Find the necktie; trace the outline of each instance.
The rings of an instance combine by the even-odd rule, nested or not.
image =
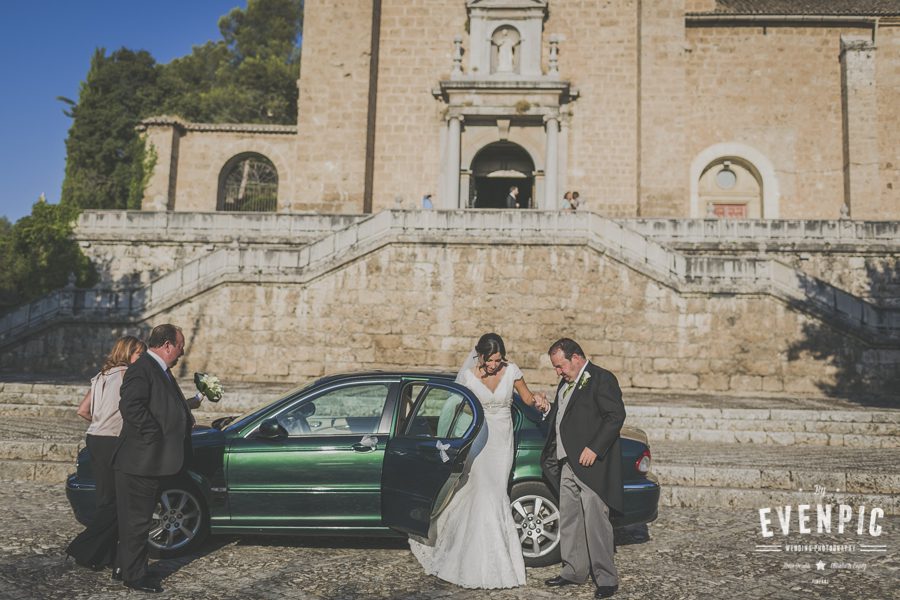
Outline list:
[[[563,393],[563,397],[568,396],[569,392],[571,391],[575,384],[575,383],[574,379],[573,381],[568,383],[565,387]]]

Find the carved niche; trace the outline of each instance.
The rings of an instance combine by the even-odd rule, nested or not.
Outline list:
[[[541,77],[541,45],[543,26],[548,6],[548,0],[468,0],[469,28],[468,75],[473,78],[528,79]]]

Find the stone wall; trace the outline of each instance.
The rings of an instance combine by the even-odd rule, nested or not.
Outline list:
[[[588,209],[612,217],[636,216],[637,198],[637,167],[638,137],[637,133],[638,45],[636,38],[638,27],[637,3],[631,0],[606,1],[600,5],[573,0],[553,1],[544,29],[545,34],[556,33],[565,37],[560,46],[559,70],[561,78],[572,82],[580,92],[580,98],[573,104],[567,150],[568,172],[565,177],[567,188],[579,191]]]
[[[481,332],[494,329],[506,337],[511,357],[522,366],[529,381],[548,386],[555,379],[545,357],[546,346],[561,334],[576,337],[601,364],[611,367],[628,387],[715,392],[895,392],[900,361],[900,318],[788,269],[754,259],[707,259],[692,261],[616,223],[585,214],[489,211],[398,211],[381,213],[302,248],[221,250],[158,279],[123,309],[114,297],[82,310],[76,304],[44,308],[49,316],[10,338],[0,352],[0,372],[91,372],[115,336],[128,332],[144,333],[154,324],[170,320],[186,328],[189,352],[180,367],[182,377],[196,370],[224,373],[230,380],[294,382],[340,370],[407,367],[452,369]]]
[[[879,176],[879,201],[873,208],[878,214],[877,218],[900,218],[896,213],[900,205],[900,128],[896,124],[900,123],[900,20],[895,19],[881,24],[878,31],[876,57],[878,136]]]
[[[304,5],[303,50],[298,105],[298,134],[295,169],[299,192],[290,198],[292,210],[340,213],[363,213],[370,67],[373,0],[307,0]]]
[[[750,147],[763,155],[774,165],[780,196],[778,218],[837,219],[844,201],[844,180],[843,175],[840,42],[842,34],[869,35],[870,30],[821,26],[811,27],[768,25],[764,26],[692,27],[687,28],[687,87],[691,91],[687,111],[687,154],[693,158],[712,144],[734,142]]]
[[[217,211],[220,180],[227,162],[244,153],[262,154],[272,162],[278,172],[278,208],[283,210],[289,207],[292,198],[296,197],[294,156],[297,138],[295,127],[274,125],[220,125],[188,123],[175,119],[162,117],[145,121],[143,125],[148,141],[156,155],[156,165],[144,194],[142,210]]]
[[[443,106],[430,93],[440,80],[449,78],[454,36],[465,31],[466,14],[465,2],[454,0],[384,0],[382,4],[381,45],[379,60],[377,120],[375,135],[374,210],[389,208],[415,208],[425,193],[432,193],[436,203],[442,201],[438,185],[442,138],[440,132],[445,123],[442,117]]]

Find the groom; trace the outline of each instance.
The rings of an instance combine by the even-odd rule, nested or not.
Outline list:
[[[550,431],[542,456],[542,468],[550,482],[559,484],[560,508],[560,545],[562,557],[561,575],[545,581],[546,585],[553,587],[584,583],[590,575],[596,585],[595,598],[608,598],[618,590],[618,577],[614,562],[613,530],[609,518],[610,509],[623,513],[623,490],[619,433],[626,417],[619,384],[612,373],[589,362],[579,344],[568,338],[562,338],[551,346],[548,353],[552,364],[561,380],[557,390],[557,399],[548,415]]]

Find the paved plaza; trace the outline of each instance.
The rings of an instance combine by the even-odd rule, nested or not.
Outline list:
[[[659,519],[647,528],[640,527],[618,532],[617,564],[621,578],[620,599],[680,599],[699,598],[755,599],[826,598],[887,600],[895,597],[900,575],[898,517],[883,518],[884,533],[877,538],[851,536],[811,536],[815,543],[885,543],[887,552],[826,554],[822,553],[762,553],[754,549],[760,542],[757,511],[745,509],[691,509],[662,507]],[[546,589],[542,581],[558,573],[555,567],[529,569],[527,588],[511,590],[464,590],[424,574],[401,540],[229,537],[212,537],[200,554],[156,562],[153,568],[163,576],[164,597],[211,599],[299,598],[303,599],[436,598],[447,599],[592,598],[592,587],[587,585],[559,592]],[[70,511],[62,485],[31,482],[5,482],[0,491],[0,525],[5,533],[0,544],[0,595],[1,599],[38,598],[50,599],[140,597],[109,580],[108,572],[94,573],[64,561],[64,546],[80,529]],[[790,535],[790,542],[810,542],[809,536]],[[825,568],[817,571],[815,562],[824,561]]]

